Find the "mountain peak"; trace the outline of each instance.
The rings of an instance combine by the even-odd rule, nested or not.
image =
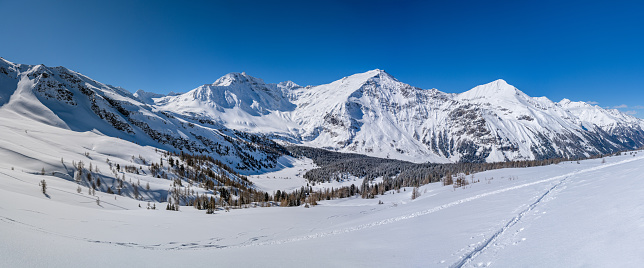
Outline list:
[[[385,71],[386,70],[380,69],[375,69],[370,71],[366,72],[366,74],[370,74],[373,77],[383,77],[392,78],[394,77]]]
[[[586,102],[580,101],[571,101],[570,99],[564,98],[558,104],[563,107],[566,108],[589,108],[595,106]]]
[[[513,86],[507,83],[504,79],[498,79],[489,83],[478,86],[488,91],[497,92],[497,93],[502,92],[510,92],[515,93],[513,92],[518,90]]]
[[[497,79],[487,84],[491,84],[498,88],[512,88],[514,89],[515,87],[509,84],[505,80],[501,79]]]
[[[246,83],[255,84],[264,84],[264,81],[262,79],[253,77],[249,75],[248,76],[245,72],[239,73],[235,72],[231,72],[223,76],[215,81],[212,85],[217,86],[229,86],[237,84],[242,84]]]
[[[278,87],[282,88],[291,89],[297,88],[301,88],[301,86],[297,84],[292,81],[288,80],[289,81],[280,82],[278,85],[277,83]]]
[[[2,57],[0,57],[0,63],[8,65],[15,65],[14,63],[7,60]]]
[[[354,74],[337,81],[348,82],[357,82],[358,84],[362,84],[370,80],[374,79],[378,79],[381,81],[386,81],[390,80],[397,81],[394,77],[383,70],[381,69],[376,69],[365,72]]]
[[[138,89],[133,95],[133,96],[147,104],[154,104],[154,102],[153,98],[160,98],[165,96],[166,95],[151,92],[147,92],[141,89]]]
[[[525,95],[525,94],[513,86],[509,84],[503,79],[498,79],[494,81],[486,84],[480,85],[468,91],[458,94],[458,99],[469,99],[492,98],[498,99],[515,98],[518,96]]]

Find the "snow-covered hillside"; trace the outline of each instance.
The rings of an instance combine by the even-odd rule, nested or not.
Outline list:
[[[65,68],[15,64],[0,58],[0,109],[22,115],[34,120],[76,132],[96,131],[108,136],[168,150],[210,155],[245,173],[262,172],[276,168],[278,158],[286,153],[274,140],[344,152],[354,152],[378,157],[399,159],[416,162],[490,162],[552,158],[581,157],[639,148],[644,145],[644,121],[620,112],[565,99],[556,103],[544,97],[530,97],[500,79],[459,94],[446,94],[435,89],[423,90],[401,82],[382,70],[374,70],[350,76],[325,85],[301,87],[290,81],[271,85],[244,73],[230,73],[215,81],[182,94],[162,95],[139,90],[134,95],[123,89],[104,84]]]
[[[420,187],[420,197],[411,200],[411,188],[388,192],[374,199],[352,198],[324,201],[312,208],[253,208],[218,212],[208,215],[189,207],[182,207],[179,212],[146,209],[146,202],[98,192],[93,196],[83,192],[77,193],[75,183],[46,175],[32,174],[0,166],[0,259],[5,267],[93,267],[144,266],[149,267],[232,266],[381,267],[638,267],[644,260],[642,249],[644,210],[641,204],[644,186],[642,151],[615,157],[562,163],[541,167],[487,171],[466,178],[473,183],[461,188],[431,184]],[[39,182],[44,179],[48,184],[47,196],[41,193]]]
[[[416,162],[491,162],[562,157],[580,157],[638,148],[644,145],[644,121],[615,110],[608,110],[581,102],[562,101],[557,104],[544,97],[531,97],[500,79],[459,94],[446,94],[435,89],[425,90],[402,83],[382,70],[374,70],[353,75],[325,85],[302,87],[290,82],[266,85],[262,80],[243,74],[231,73],[221,78],[211,85],[205,85],[181,95],[166,97],[152,98],[158,109],[215,121],[230,128],[264,134],[293,143],[345,152],[353,152],[385,158],[394,158]]]
[[[160,110],[153,105],[149,105],[152,98],[161,96],[140,91],[134,95],[127,90],[98,82],[78,73],[62,67],[47,67],[43,65],[33,65],[15,64],[0,58],[0,113],[3,117],[15,119],[6,123],[9,127],[14,122],[33,121],[65,130],[72,136],[79,133],[92,132],[103,136],[121,139],[134,143],[176,152],[181,151],[192,154],[210,155],[241,172],[253,173],[264,170],[274,169],[278,158],[286,152],[273,141],[264,137],[227,128],[216,122],[202,118],[196,118],[190,115]],[[61,147],[74,144],[74,140],[70,139],[62,143]],[[13,142],[23,140],[16,137]]]
[[[0,243],[0,267],[228,266],[386,267],[520,267],[531,266],[564,267],[590,266],[635,267],[642,263],[643,211],[640,200],[644,186],[644,152],[632,152],[618,156],[530,168],[494,170],[466,176],[469,184],[457,187],[435,183],[413,188],[384,188],[372,199],[344,193],[360,187],[377,185],[403,173],[382,174],[377,178],[358,178],[346,172],[325,180],[307,181],[304,174],[317,166],[314,160],[292,154],[274,140],[363,154],[425,162],[490,161],[579,156],[639,147],[644,143],[642,120],[615,111],[565,99],[557,104],[545,98],[531,98],[501,79],[457,95],[420,89],[404,84],[382,70],[374,70],[315,87],[301,87],[290,81],[271,85],[242,73],[233,73],[186,93],[163,95],[140,91],[133,94],[124,89],[104,84],[62,67],[15,64],[0,58]],[[436,181],[449,172],[433,174],[416,174],[428,181]],[[314,194],[328,193],[316,206]],[[272,203],[295,206],[259,208]],[[288,199],[291,190],[296,199]]]

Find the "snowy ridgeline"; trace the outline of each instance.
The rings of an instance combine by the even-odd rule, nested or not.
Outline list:
[[[15,69],[18,85],[9,101],[0,108],[0,130],[4,132],[0,152],[5,160],[0,167],[33,174],[50,175],[76,183],[72,190],[81,193],[103,192],[142,201],[144,207],[174,209],[188,205],[210,213],[227,209],[254,206],[286,206],[315,205],[317,201],[355,196],[372,198],[389,190],[435,182],[448,175],[484,170],[460,165],[451,165],[446,168],[439,165],[419,165],[396,160],[385,160],[366,157],[332,165],[301,167],[294,166],[301,160],[288,155],[297,153],[264,137],[226,128],[204,120],[191,120],[139,105],[123,90],[99,83],[65,69],[16,65]],[[266,172],[290,172],[294,167],[300,171],[292,176],[282,176],[273,183],[265,179],[272,176]],[[203,134],[200,147],[188,136],[198,132]],[[186,151],[197,150],[192,153],[171,154],[173,146],[178,146]],[[72,92],[70,101],[62,104],[58,100],[68,91]],[[73,82],[69,88],[57,83],[64,78]],[[59,86],[43,87],[44,93],[37,90],[42,83]],[[253,184],[241,173],[257,175],[250,178],[258,185]],[[148,134],[167,130],[167,136]],[[205,135],[222,143],[208,143]],[[114,129],[118,126],[123,129],[130,129],[133,134]],[[148,118],[146,125],[137,123],[143,118]],[[307,156],[318,161],[328,162],[319,157]],[[382,161],[397,162],[388,166]],[[353,169],[337,169],[338,165]],[[173,139],[175,134],[185,138]],[[203,121],[204,126],[193,123]]]
[[[132,266],[202,266],[214,264],[224,266],[258,266],[272,260],[286,266],[417,267],[638,267],[644,260],[641,250],[644,233],[640,198],[644,192],[643,152],[633,152],[602,159],[563,162],[548,166],[492,170],[465,176],[468,182],[458,187],[437,183],[388,191],[372,200],[355,197],[318,202],[315,207],[245,209],[216,211],[214,217],[187,205],[176,211],[146,209],[147,202],[100,192],[89,195],[85,188],[78,194],[74,181],[2,167],[0,174],[0,256],[7,267]],[[314,166],[309,160],[299,160],[291,169],[295,172]],[[277,180],[278,173],[268,173],[252,180]],[[97,165],[102,173],[109,170],[106,163]],[[46,180],[46,195],[38,183]]]
[[[566,100],[553,102],[544,97],[530,97],[501,79],[458,94],[446,94],[435,89],[423,90],[401,82],[382,70],[374,70],[349,76],[325,85],[301,87],[290,81],[277,84],[266,84],[262,80],[243,73],[230,73],[215,81],[182,94],[163,95],[140,91],[133,94],[124,89],[104,84],[63,67],[15,64],[0,58],[0,104],[2,108],[18,113],[30,119],[78,132],[96,131],[105,135],[167,150],[209,155],[244,174],[257,174],[278,169],[278,159],[287,154],[277,141],[287,143],[420,163],[489,162],[535,160],[554,158],[579,158],[639,148],[644,145],[644,121],[626,114],[581,102]]]
[[[92,132],[138,144],[175,152],[182,151],[187,153],[211,156],[239,172],[262,172],[274,169],[278,158],[286,153],[283,148],[263,135],[255,135],[227,128],[218,122],[205,118],[199,118],[189,114],[183,115],[161,110],[149,105],[126,90],[98,82],[78,73],[62,67],[53,67],[13,64],[0,58],[0,110],[15,120],[34,121],[73,132]],[[65,145],[70,141],[65,141],[60,145]],[[7,120],[9,126],[14,124]]]
[[[575,102],[565,99],[559,102],[554,102],[544,97],[531,97],[500,79],[459,94],[447,94],[434,89],[428,90],[420,89],[401,82],[382,70],[373,70],[349,76],[325,85],[301,87],[290,81],[278,84],[266,84],[260,79],[237,73],[228,74],[211,84],[204,85],[183,94],[149,98],[148,103],[164,111],[210,119],[234,129],[263,134],[292,143],[326,149],[415,162],[494,162],[510,160],[528,160],[552,158],[575,158],[639,148],[644,145],[644,121],[616,110],[610,110],[582,102]]]

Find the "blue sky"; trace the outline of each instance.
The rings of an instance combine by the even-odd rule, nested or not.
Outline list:
[[[545,96],[556,102],[563,98],[596,102],[603,107],[616,107],[644,118],[644,1],[318,1],[189,1],[28,1],[1,1],[0,56],[17,63],[65,66],[105,83],[121,86],[131,91],[139,89],[156,92],[186,91],[215,80],[226,73],[243,71],[272,83],[290,80],[302,85],[325,84],[352,74],[378,68],[383,69],[402,81],[421,88],[435,88],[447,92],[463,92],[475,86],[501,78],[532,96]]]

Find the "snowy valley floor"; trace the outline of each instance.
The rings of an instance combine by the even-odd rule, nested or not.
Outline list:
[[[370,199],[355,198],[325,201],[312,208],[256,208],[222,211],[212,215],[183,206],[180,212],[145,209],[146,203],[97,192],[101,205],[85,193],[76,193],[74,183],[52,177],[35,175],[0,168],[0,267],[232,267],[302,266],[307,267],[639,267],[644,263],[644,153],[629,155],[599,159],[530,168],[496,170],[475,174],[474,179],[480,182],[456,189],[436,183],[421,187],[422,196],[415,200],[410,199],[411,189]],[[41,193],[37,183],[45,177],[49,183],[48,197]]]

